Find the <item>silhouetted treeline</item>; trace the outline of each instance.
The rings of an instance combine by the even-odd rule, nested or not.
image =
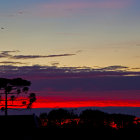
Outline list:
[[[49,114],[45,113],[40,114],[40,127],[43,128],[86,128],[99,129],[114,130],[125,129],[129,129],[133,128],[140,129],[140,123],[139,119],[134,116],[130,115],[118,114],[111,114],[105,113],[101,111],[97,110],[93,110],[89,109],[85,110],[78,115],[73,112],[75,111],[70,111],[63,109],[55,109],[57,110],[53,110],[48,113]]]
[[[74,139],[94,139],[97,137],[99,138],[103,136],[105,138],[111,137],[113,139],[117,137],[122,139],[122,136],[139,136],[140,126],[140,122],[139,118],[136,117],[131,115],[117,114],[109,114],[98,110],[94,110],[88,109],[83,111],[78,115],[73,111],[69,111],[65,109],[57,109],[53,110],[48,113],[42,113],[38,118],[34,115],[30,116],[1,116],[1,121],[0,125],[5,131],[4,127],[6,123],[6,130],[8,130],[8,135],[6,135],[7,140],[12,138],[16,139],[20,139],[16,136],[18,135],[13,135],[14,133],[16,134],[20,134],[20,138],[22,140],[30,139],[31,140],[39,140],[46,139],[51,137],[51,139],[67,139],[65,138]],[[37,122],[39,122],[39,126],[39,128],[37,124],[36,126]],[[71,128],[72,129],[67,129],[67,128]]]

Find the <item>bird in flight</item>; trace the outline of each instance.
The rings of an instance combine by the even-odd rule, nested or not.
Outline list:
[[[1,27],[1,30],[4,30],[4,27]]]

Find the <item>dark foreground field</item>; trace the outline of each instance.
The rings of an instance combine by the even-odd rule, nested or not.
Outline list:
[[[21,130],[23,129],[16,131],[9,131],[6,136],[5,139],[14,140],[40,140],[55,139],[59,140],[58,139],[62,140],[63,139],[67,140],[68,139],[72,140],[74,139],[81,140],[79,139],[92,140],[96,139],[95,140],[103,138],[106,139],[110,138],[113,139],[126,139],[127,137],[135,139],[137,137],[138,140],[139,138],[139,134],[140,130],[136,129],[125,129],[117,131],[113,130],[101,129],[35,129],[29,130],[30,129]]]

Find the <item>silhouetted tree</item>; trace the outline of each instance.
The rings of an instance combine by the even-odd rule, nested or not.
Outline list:
[[[13,101],[17,99],[16,98],[13,94],[10,98],[10,99],[12,102],[13,105]]]
[[[36,97],[35,93],[30,93],[29,98],[29,103],[27,107],[27,108],[31,108],[32,104],[36,101]]]
[[[65,119],[70,119],[71,117],[71,113],[68,111],[64,109],[56,109],[58,110],[53,110],[49,112],[48,117],[48,118],[50,125],[54,125],[52,126],[56,125],[56,127],[61,127],[62,123]]]
[[[47,113],[41,113],[39,117],[40,119],[40,126],[42,127],[46,127],[48,123],[48,117],[47,119],[48,115]]]
[[[134,124],[134,122],[135,116],[131,115],[119,114],[111,114],[112,120],[117,124],[117,128],[129,128],[133,126]]]
[[[139,121],[140,119],[135,117],[135,116],[130,115],[118,114],[111,114],[105,113],[101,111],[88,109],[83,111],[79,116],[73,113],[73,111],[69,111],[64,109],[57,109],[49,112],[49,114],[45,113],[43,113],[40,115],[41,125],[44,128],[85,128],[97,130],[102,131],[102,130],[106,132],[111,134],[111,133],[115,135],[125,131],[120,131],[129,128],[129,130],[134,131],[137,129],[138,130],[140,129],[140,125]],[[123,128],[125,129],[120,129]]]
[[[25,98],[19,98],[18,100],[18,96],[22,93],[27,94],[27,93],[29,89],[30,84],[31,86],[31,82],[23,79],[22,78],[8,79],[4,78],[0,78],[0,92],[1,90],[0,102],[1,110],[4,111],[5,111],[5,115],[7,115],[7,109],[10,107],[20,107],[27,106],[27,108],[31,108],[32,104],[36,101],[36,98],[35,93],[30,93],[29,97],[27,98],[29,99]],[[7,101],[12,101],[12,105],[7,103],[9,102]],[[18,103],[18,104],[13,104],[14,101],[17,101]],[[10,98],[7,96],[11,95],[11,97]],[[4,95],[5,97],[5,98],[3,97]],[[20,105],[19,103],[20,102]]]
[[[97,110],[86,109],[88,110],[84,110],[80,115],[80,121],[79,125],[80,127],[89,128],[104,128],[105,124],[104,126],[105,119],[107,115],[108,114]]]

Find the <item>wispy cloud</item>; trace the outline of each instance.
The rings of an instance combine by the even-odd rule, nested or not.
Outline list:
[[[0,64],[9,64],[7,65],[11,64],[9,65],[14,64],[24,64],[24,65],[28,63],[17,62],[9,61],[1,61]]]
[[[16,53],[20,51],[17,50],[13,50],[15,51],[1,51],[0,54],[0,58],[7,58],[13,56],[9,53]]]
[[[113,65],[115,66],[110,66],[99,69],[102,70],[106,70],[110,71],[111,69],[111,71],[118,70],[125,70],[123,69],[127,70],[129,67],[117,65]]]
[[[15,59],[29,59],[44,58],[48,58],[59,57],[63,57],[77,55],[75,54],[70,53],[60,54],[46,55],[13,55],[10,53],[14,53],[21,52],[17,50],[15,51],[1,51],[0,56],[0,58],[4,58]]]
[[[27,12],[29,11],[24,10],[20,10],[16,9],[18,10],[14,9],[16,10],[4,13],[0,13],[0,16],[3,17],[11,18],[18,17],[30,14]]]
[[[59,35],[70,36],[82,35],[80,33],[76,33],[68,32],[58,32],[55,34]]]
[[[56,66],[60,64],[58,61],[54,61],[50,62],[52,66]]]
[[[136,46],[140,46],[140,42],[139,44],[136,44]]]
[[[41,55],[18,55],[12,56],[9,58],[16,59],[29,59],[42,58],[55,57],[59,57],[70,56],[77,55],[75,54],[59,54],[57,55],[43,55],[45,56]]]

